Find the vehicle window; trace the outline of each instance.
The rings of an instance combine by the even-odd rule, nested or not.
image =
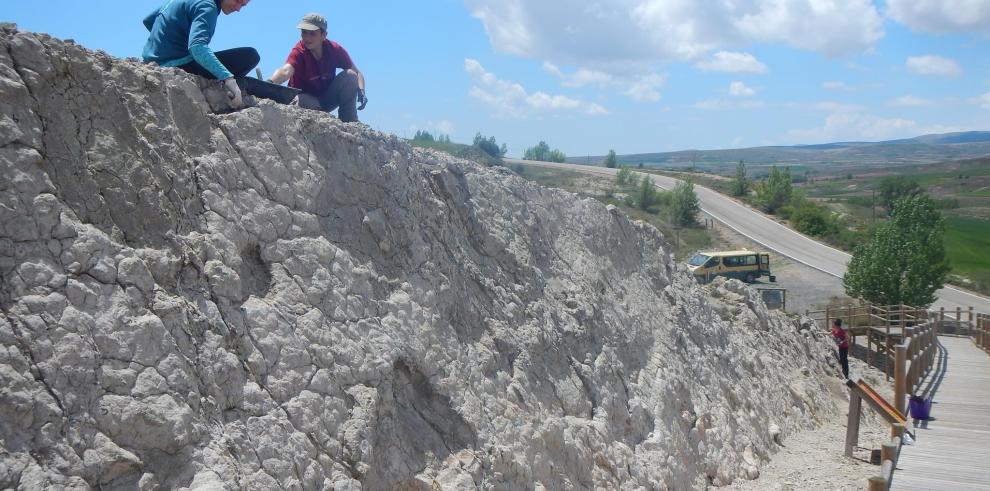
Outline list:
[[[705,265],[705,267],[713,267],[718,265],[719,263],[719,258],[717,257],[712,257]]]
[[[734,267],[740,265],[740,261],[738,261],[742,258],[736,257],[725,257],[723,263],[728,267]]]
[[[745,265],[756,265],[757,263],[757,257],[754,255],[750,255],[752,256],[747,256],[741,259],[745,259]]]
[[[702,254],[695,254],[687,263],[692,266],[699,266],[705,263],[709,258],[709,256]]]

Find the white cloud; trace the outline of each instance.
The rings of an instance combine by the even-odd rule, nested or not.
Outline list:
[[[709,59],[700,61],[695,64],[697,68],[708,71],[715,71],[735,73],[752,73],[763,74],[767,72],[767,66],[756,59],[753,55],[746,53],[720,51],[713,54]]]
[[[549,62],[544,62],[544,70],[560,78],[563,86],[570,87],[581,87],[590,86],[602,89],[613,89],[637,101],[644,102],[657,102],[662,98],[659,89],[666,81],[664,76],[655,73],[613,74],[598,70],[593,70],[581,68],[572,73],[566,73],[557,66]]]
[[[971,102],[979,105],[985,109],[990,109],[990,92],[988,92],[971,100]]]
[[[792,130],[787,133],[790,140],[796,143],[816,143],[838,141],[874,141],[914,136],[921,134],[917,122],[911,120],[896,118],[884,118],[861,112],[843,112],[830,114],[826,118],[822,127],[810,129]]]
[[[844,113],[859,112],[866,109],[864,106],[852,104],[833,102],[835,101],[821,101],[813,104],[813,108],[822,111],[834,113]]]
[[[455,127],[452,122],[445,120],[435,122],[431,121],[427,122],[425,125],[421,126],[417,124],[413,124],[408,127],[408,132],[413,133],[422,130],[430,131],[433,136],[450,135],[454,132]]]
[[[933,33],[976,32],[990,33],[990,0],[958,0],[954,1],[938,0],[887,0],[887,12],[890,17],[906,25],[913,30]]]
[[[855,91],[856,89],[852,86],[844,82],[840,81],[826,81],[822,83],[822,88],[826,90],[841,91]]]
[[[539,91],[531,93],[518,83],[499,79],[492,73],[487,71],[476,59],[465,59],[464,66],[465,70],[472,78],[474,84],[469,91],[469,95],[493,108],[497,116],[506,117],[523,118],[537,112],[542,113],[562,111],[582,112],[589,115],[600,115],[609,113],[604,107],[596,103],[589,103],[562,95],[552,95]]]
[[[749,110],[756,109],[764,109],[768,106],[764,101],[744,100],[707,99],[697,102],[693,105],[696,109],[707,110],[738,110],[745,109]]]
[[[736,24],[739,30],[749,41],[781,42],[797,48],[821,53],[831,57],[863,52],[883,37],[883,21],[871,0],[763,0],[749,1],[740,0],[727,2],[745,11],[745,5],[756,3],[755,11],[742,15]]]
[[[933,104],[933,102],[929,100],[915,97],[910,95],[906,95],[895,99],[889,102],[889,105],[894,106],[903,107],[907,107],[928,106]]]
[[[756,95],[756,90],[750,87],[746,86],[746,84],[740,81],[734,81],[730,83],[729,92],[730,96],[741,97],[750,97]]]
[[[715,2],[688,0],[542,0],[464,0],[472,15],[481,21],[495,50],[500,53],[577,65],[594,66],[678,60],[699,60],[714,51],[749,46],[755,43],[778,43],[831,56],[860,53],[870,49],[884,34],[882,19],[872,0],[725,0]]]
[[[453,133],[455,129],[454,123],[446,120],[442,120],[433,124],[431,121],[431,124],[440,134],[449,135]]]
[[[822,83],[822,89],[832,91],[855,92],[882,88],[882,84],[876,83],[871,83],[851,84],[841,81],[826,81]]]
[[[924,55],[926,56],[909,57],[906,62],[906,66],[911,72],[922,75],[930,75],[950,77],[956,77],[960,75],[962,71],[957,62],[954,60],[932,55]]]

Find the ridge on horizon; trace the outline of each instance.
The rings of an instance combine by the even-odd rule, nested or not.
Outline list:
[[[752,164],[791,163],[818,164],[854,161],[865,164],[906,164],[911,163],[920,164],[981,157],[990,155],[990,131],[967,131],[936,134],[926,134],[910,138],[876,141],[848,141],[793,145],[774,145],[706,150],[688,149],[673,151],[617,154],[620,163],[637,163],[663,165],[676,164],[710,164],[741,160]],[[605,159],[604,154],[566,158],[569,163],[598,163]]]

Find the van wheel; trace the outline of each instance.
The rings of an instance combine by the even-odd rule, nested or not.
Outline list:
[[[747,283],[754,283],[756,279],[756,276],[752,273],[747,273],[744,280]]]

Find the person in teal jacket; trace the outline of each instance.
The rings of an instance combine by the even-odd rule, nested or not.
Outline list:
[[[240,90],[233,77],[244,77],[259,63],[260,57],[254,48],[245,47],[213,52],[208,45],[214,34],[220,12],[226,15],[240,11],[251,0],[169,0],[146,17],[143,22],[150,34],[143,50],[143,61],[156,63],[161,66],[180,68],[188,72],[208,78],[222,80],[232,98],[234,107],[243,107]]]

